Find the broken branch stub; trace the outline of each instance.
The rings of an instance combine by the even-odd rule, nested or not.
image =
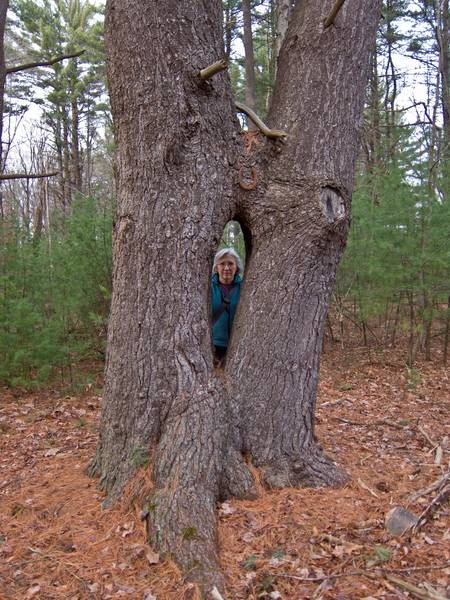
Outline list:
[[[228,65],[225,59],[220,60],[215,62],[207,67],[203,69],[199,72],[200,79],[204,81],[212,77],[216,74],[226,69]]]

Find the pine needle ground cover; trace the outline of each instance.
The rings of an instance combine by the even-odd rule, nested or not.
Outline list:
[[[324,353],[317,416],[317,434],[326,451],[348,470],[353,480],[342,489],[263,491],[257,501],[227,501],[219,507],[221,560],[228,579],[227,599],[281,598],[286,599],[320,598],[335,599],[403,598],[406,584],[422,591],[422,598],[445,598],[450,592],[450,514],[448,500],[418,533],[397,538],[390,536],[384,528],[385,514],[398,504],[419,515],[432,500],[433,492],[410,501],[411,494],[423,490],[447,471],[450,458],[448,442],[450,415],[450,369],[431,363],[418,363],[413,378],[396,351],[384,353],[383,360],[370,360],[363,349],[344,352],[335,348]],[[140,517],[141,506],[125,501],[119,508],[101,509],[102,495],[83,471],[94,453],[101,399],[89,388],[79,396],[64,396],[56,390],[16,394],[5,388],[0,391],[0,599],[83,599],[178,600],[198,597],[195,587],[183,578],[171,561],[155,554],[146,543],[146,533]],[[146,479],[144,466],[139,477]]]

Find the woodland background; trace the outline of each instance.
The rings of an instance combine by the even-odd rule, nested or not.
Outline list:
[[[111,234],[115,207],[113,130],[106,87],[103,42],[103,5],[81,0],[11,0],[4,42],[7,72],[3,121],[0,192],[0,380],[7,384],[27,388],[38,387],[57,377],[65,385],[76,389],[94,381],[87,368],[77,368],[103,358],[111,288]],[[385,1],[367,88],[361,150],[358,162],[350,234],[329,313],[325,343],[345,347],[351,337],[363,346],[381,351],[400,343],[408,378],[417,377],[413,366],[418,357],[447,363],[450,325],[450,171],[449,0],[389,0]],[[276,70],[277,40],[282,5],[293,5],[281,0],[245,1],[224,1],[225,52],[236,98],[254,108],[263,119],[267,112]],[[238,224],[232,222],[226,227],[222,244],[233,245],[243,256],[244,246]],[[81,55],[45,66],[15,71],[14,66],[45,61],[84,50]],[[52,177],[33,177],[56,172]]]

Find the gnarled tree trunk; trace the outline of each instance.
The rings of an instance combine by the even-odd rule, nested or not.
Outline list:
[[[150,458],[154,489],[147,506],[150,535],[158,550],[170,552],[207,592],[214,585],[223,587],[215,542],[217,500],[232,496],[254,495],[253,479],[242,455],[247,454],[262,471],[266,482],[271,486],[340,484],[347,476],[324,455],[314,436],[314,411],[321,344],[329,297],[347,233],[354,166],[370,52],[373,48],[380,1],[348,0],[332,26],[324,31],[322,22],[333,3],[300,2],[293,13],[281,54],[270,119],[271,124],[288,132],[285,145],[265,140],[254,150],[258,184],[252,192],[239,188],[241,143],[228,77],[222,73],[203,83],[197,73],[222,55],[221,2],[195,0],[139,3],[135,0],[110,0],[107,5],[107,42],[109,81],[118,148],[119,198],[114,237],[114,288],[109,329],[105,395],[100,441],[91,471],[98,475],[110,501],[116,499],[135,468]],[[224,373],[213,370],[210,324],[209,283],[212,258],[226,222],[234,217],[241,221],[249,249],[245,281]]]

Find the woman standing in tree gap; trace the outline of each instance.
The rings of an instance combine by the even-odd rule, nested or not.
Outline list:
[[[212,331],[216,365],[219,365],[225,356],[230,338],[232,326],[240,294],[242,266],[241,261],[237,253],[231,248],[225,248],[216,253],[214,259],[211,289],[212,321]]]

